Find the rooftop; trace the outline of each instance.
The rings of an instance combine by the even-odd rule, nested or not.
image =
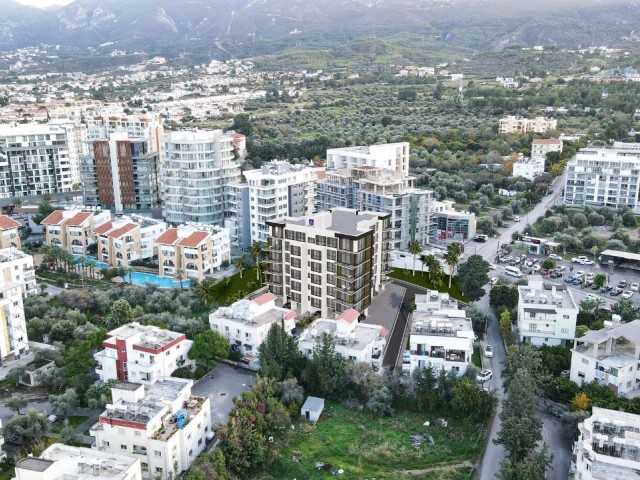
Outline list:
[[[193,223],[189,222],[176,228],[170,228],[155,239],[156,244],[169,245],[177,245],[189,248],[194,248],[200,245],[210,235],[216,235],[222,233],[225,229],[215,226],[205,224]]]
[[[252,300],[246,299],[242,299],[227,307],[221,307],[210,314],[210,321],[217,319],[223,319],[246,325],[259,326],[267,325],[277,321],[288,320],[296,317],[295,311],[279,307],[273,305],[270,309],[265,309],[265,305],[275,300],[274,295],[270,293],[266,293]]]
[[[326,333],[333,337],[337,347],[344,346],[356,350],[363,350],[369,347],[376,341],[385,337],[388,331],[379,325],[367,324],[357,324],[350,332],[343,331],[338,328],[338,320],[324,319],[320,318],[313,322],[302,334],[299,339],[299,344],[308,343],[316,343],[320,342],[323,334]]]
[[[636,349],[640,344],[640,320],[636,320],[625,324],[619,324],[610,328],[606,328],[599,330],[590,330],[583,336],[576,339],[576,346],[574,350],[582,354],[590,357],[594,357],[594,345],[599,346],[595,352],[595,358],[608,364],[613,367],[622,367],[628,365],[637,361]],[[607,345],[611,340],[611,347],[607,352]]]
[[[334,209],[317,213],[306,217],[288,217],[275,222],[281,222],[290,225],[306,226],[313,228],[325,229],[343,234],[356,236],[365,232],[371,230],[369,224],[387,216],[389,214],[348,209],[334,208]],[[364,226],[361,222],[366,222]]]
[[[558,139],[533,139],[532,142],[533,145],[562,145],[562,140]]]
[[[441,336],[450,336],[466,338],[473,338],[474,336],[471,319],[467,318],[465,310],[454,310],[422,311],[417,310],[412,313],[411,334],[418,335]]]
[[[0,263],[8,262],[16,260],[25,259],[32,259],[32,256],[14,248],[6,248],[4,249],[0,249]]]
[[[133,345],[154,350],[160,349],[173,342],[182,338],[186,338],[185,334],[149,325],[141,325],[136,322],[122,326],[107,333],[107,338],[103,341],[103,345],[115,345],[115,339],[129,339],[133,337],[139,337]]]
[[[531,276],[528,285],[518,286],[521,304],[525,311],[554,312],[556,308],[571,309],[578,309],[577,305],[569,289],[563,284],[553,284],[544,282],[541,276]]]
[[[0,230],[4,230],[16,228],[20,227],[21,225],[20,223],[5,215],[0,215]]]

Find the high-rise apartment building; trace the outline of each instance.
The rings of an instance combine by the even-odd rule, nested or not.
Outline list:
[[[617,144],[615,148],[602,148],[590,147],[581,149],[574,158],[566,166],[566,180],[564,192],[564,203],[571,205],[607,206],[615,208],[628,207],[638,211],[638,197],[640,190],[640,150],[636,149],[634,144]]]
[[[557,119],[548,119],[544,117],[535,117],[534,119],[530,119],[519,116],[507,116],[499,120],[499,133],[526,133],[528,132],[543,133],[550,131],[556,130],[557,126]]]
[[[409,175],[409,142],[396,143],[328,149],[326,166],[328,170],[351,169],[357,167],[376,167],[381,169],[392,170],[400,174]]]
[[[0,285],[0,326],[0,361],[4,361],[7,356],[13,355],[17,358],[29,351],[28,340],[23,303],[23,283],[18,283],[2,282]]]
[[[66,134],[71,172],[72,185],[80,184],[82,180],[80,164],[80,159],[88,154],[88,147],[87,142],[88,130],[86,125],[81,122],[80,118],[53,118],[49,120],[48,124],[58,126],[65,130]]]
[[[383,288],[387,270],[387,259],[390,236],[390,215],[385,213],[366,212],[350,209],[337,208],[332,210],[295,218],[289,217],[268,222],[271,231],[268,241],[268,283],[271,292],[280,297],[285,305],[290,304],[291,308],[302,314],[319,311],[322,317],[326,318],[352,308],[362,313],[367,311],[373,297]]]
[[[320,169],[304,165],[293,165],[288,162],[274,160],[257,169],[245,171],[243,174],[246,179],[246,191],[241,184],[233,187],[235,195],[231,202],[230,218],[228,224],[232,233],[232,240],[237,247],[246,248],[254,241],[266,242],[269,232],[266,222],[283,217],[298,217],[312,214],[314,206],[314,189]],[[249,219],[249,235],[242,231],[245,218]]]
[[[21,292],[23,296],[36,294],[37,290],[33,257],[17,249],[10,247],[11,248],[0,249],[0,285],[14,283],[20,285]]]
[[[9,125],[0,125],[0,198],[8,198],[55,193],[62,193],[72,191],[73,182],[67,135],[67,131],[60,126],[40,124],[13,124]]]
[[[235,157],[234,150],[234,134],[226,134],[219,130],[210,131],[185,131],[169,132],[164,138],[164,157],[162,167],[162,187],[164,206],[164,217],[168,223],[177,224],[192,222],[223,226],[226,213],[232,210],[229,202],[228,185],[240,183],[241,177],[240,165]]]
[[[85,204],[114,210],[118,213],[129,211],[152,210],[160,205],[159,169],[161,156],[161,141],[163,130],[161,122],[156,118],[132,116],[98,116],[87,120],[88,130],[88,147],[89,153],[81,158],[81,171]]]

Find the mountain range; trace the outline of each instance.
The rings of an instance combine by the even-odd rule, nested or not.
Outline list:
[[[77,0],[61,8],[44,10],[22,5],[10,0],[0,0],[0,48],[5,49],[43,44],[83,47],[105,46],[168,55],[187,52],[217,58],[256,56],[299,48],[314,50],[339,47],[364,37],[380,39],[416,49],[416,41],[424,42],[426,48],[452,48],[470,52],[501,49],[513,45],[579,46],[611,44],[633,35],[640,22],[640,2],[625,0],[269,0]]]

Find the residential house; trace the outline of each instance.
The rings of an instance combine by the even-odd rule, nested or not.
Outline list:
[[[22,224],[5,215],[0,215],[0,249],[11,248],[21,249],[21,242],[18,229]]]
[[[74,255],[85,256],[89,254],[88,247],[96,242],[95,228],[110,220],[111,216],[110,211],[94,210],[74,210],[56,210],[46,217],[41,223],[45,228],[45,243],[58,246],[64,250]]]

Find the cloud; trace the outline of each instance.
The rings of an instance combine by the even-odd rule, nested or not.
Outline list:
[[[22,4],[27,5],[33,6],[41,8],[46,8],[52,6],[59,6],[66,5],[73,2],[75,0],[14,0],[17,2]]]

